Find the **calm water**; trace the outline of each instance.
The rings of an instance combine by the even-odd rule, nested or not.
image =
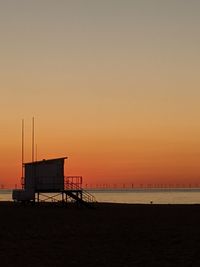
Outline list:
[[[97,201],[102,202],[125,203],[142,203],[147,204],[151,202],[155,204],[200,204],[200,190],[179,190],[160,190],[152,189],[150,190],[141,190],[119,191],[112,191],[106,192],[101,191],[97,192],[93,191],[93,195],[96,197]]]
[[[98,202],[126,203],[144,203],[146,204],[152,202],[156,204],[200,204],[200,189],[172,189],[168,190],[164,189],[140,189],[136,190],[90,190],[89,192],[93,194],[96,198]],[[12,201],[12,190],[0,190],[0,201]]]

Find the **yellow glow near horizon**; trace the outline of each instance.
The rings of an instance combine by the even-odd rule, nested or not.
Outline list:
[[[199,156],[200,133],[199,114],[200,81],[199,74],[199,46],[200,40],[198,34],[200,20],[199,16],[200,4],[196,1],[160,1],[156,0],[124,1],[90,1],[58,1],[44,0],[18,1],[0,2],[0,29],[2,40],[0,46],[2,53],[0,67],[1,72],[0,83],[1,96],[0,101],[1,121],[0,184],[12,186],[19,181],[21,173],[21,119],[25,118],[26,140],[26,161],[31,160],[31,119],[34,114],[36,121],[36,142],[38,146],[38,159],[68,155],[69,159],[66,163],[66,173],[84,175],[86,183],[116,182],[123,183],[200,183]]]

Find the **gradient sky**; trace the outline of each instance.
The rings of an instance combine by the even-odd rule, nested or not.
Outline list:
[[[12,186],[19,181],[21,174],[21,119],[25,118],[26,134],[26,161],[31,161],[31,117],[36,116],[36,141],[38,148],[37,159],[70,156],[66,163],[66,174],[83,175],[86,183],[200,183],[200,64],[200,34],[199,30],[200,20],[200,1],[195,0],[48,0],[1,0],[0,5],[0,93],[1,128],[0,139],[0,183]]]

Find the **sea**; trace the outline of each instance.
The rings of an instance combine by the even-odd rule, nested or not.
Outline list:
[[[93,190],[88,190],[88,192],[94,196],[98,202],[113,203],[118,203],[141,204],[200,204],[200,189],[191,188],[177,189],[159,189],[132,189],[110,190],[106,189],[102,190],[97,189]],[[12,201],[12,190],[8,190],[2,189],[0,192],[0,201]]]

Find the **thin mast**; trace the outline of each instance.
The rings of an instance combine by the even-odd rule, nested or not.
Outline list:
[[[37,143],[35,146],[36,153],[35,151],[35,158],[37,162]]]
[[[32,162],[34,162],[34,152],[35,144],[34,143],[35,139],[35,135],[34,137],[35,133],[34,131],[36,130],[34,129],[35,127],[34,123],[35,125],[34,116],[32,119]]]
[[[23,179],[24,175],[24,119],[22,119],[22,170],[20,171],[22,171],[21,175],[23,176],[21,176]]]

